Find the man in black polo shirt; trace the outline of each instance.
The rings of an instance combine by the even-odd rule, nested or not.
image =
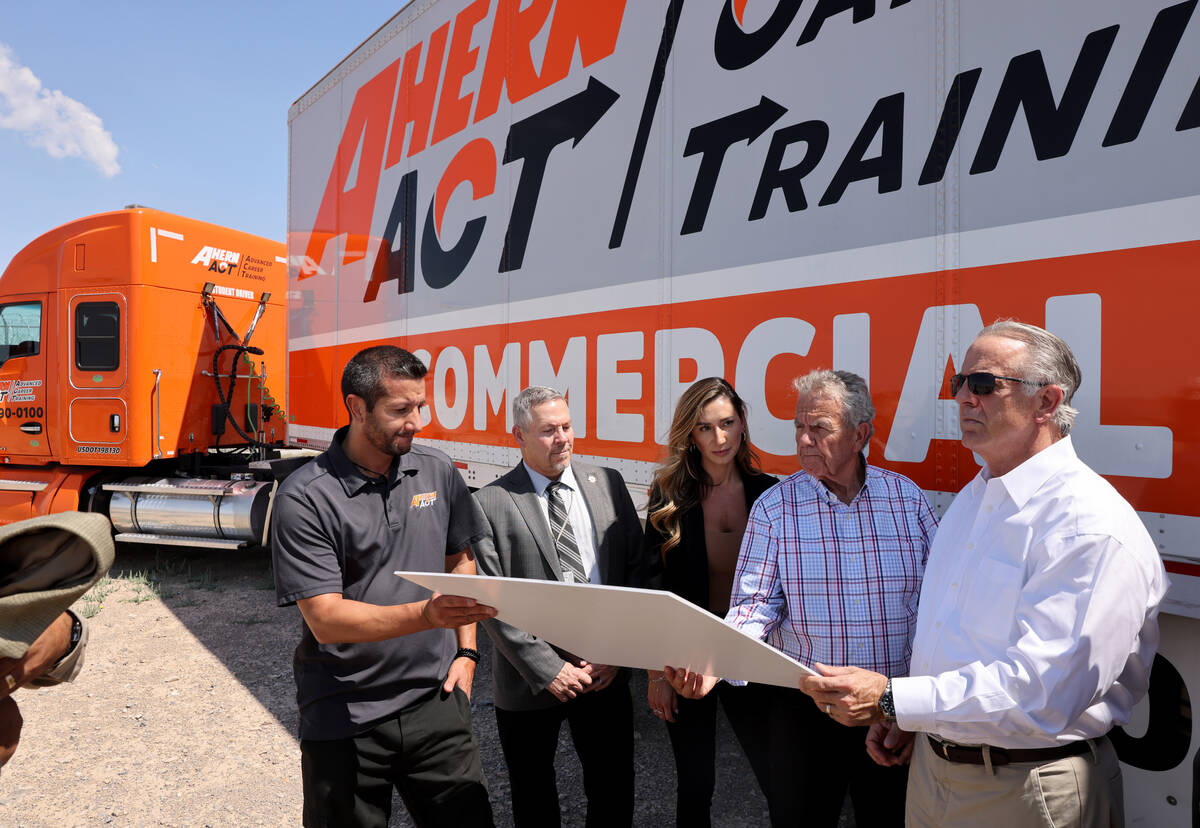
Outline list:
[[[275,502],[271,528],[278,604],[298,604],[305,624],[294,658],[301,743],[305,825],[388,825],[394,785],[418,826],[490,826],[493,818],[471,725],[469,698],[477,659],[475,623],[496,613],[468,598],[434,595],[392,574],[397,569],[475,574],[471,545],[488,533],[487,525],[450,459],[437,450],[413,444],[425,402],[425,367],[413,354],[393,346],[379,346],[356,353],[342,373],[342,393],[352,421],[336,433],[328,450],[284,480]]]

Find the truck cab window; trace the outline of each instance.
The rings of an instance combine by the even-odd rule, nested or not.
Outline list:
[[[13,358],[37,355],[40,351],[40,336],[42,308],[40,302],[23,302],[0,305],[0,363]]]
[[[75,314],[75,363],[78,370],[113,371],[119,367],[120,349],[119,308],[116,302],[89,302],[77,304]]]

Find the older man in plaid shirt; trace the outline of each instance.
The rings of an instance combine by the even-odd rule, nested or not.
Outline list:
[[[763,494],[753,506],[741,548],[727,622],[806,664],[870,665],[885,675],[907,675],[922,577],[937,521],[920,489],[908,478],[867,464],[862,453],[873,432],[874,407],[864,380],[851,372],[819,370],[797,379],[796,441],[801,470]],[[767,690],[770,778],[763,781],[773,826],[836,826],[847,789],[852,797],[858,826],[903,825],[907,766],[879,767],[868,758],[864,744],[868,727],[844,728],[797,689],[771,687]],[[668,669],[668,676],[679,693],[692,697],[706,694],[718,679]]]

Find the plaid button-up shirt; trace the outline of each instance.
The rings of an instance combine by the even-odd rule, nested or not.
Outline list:
[[[892,676],[907,676],[923,573],[937,521],[921,490],[907,477],[866,464],[865,484],[850,504],[844,504],[818,480],[801,470],[762,495],[752,508],[737,564],[727,622],[805,664],[854,665]]]

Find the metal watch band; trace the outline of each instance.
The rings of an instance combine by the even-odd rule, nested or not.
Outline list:
[[[878,702],[878,705],[886,721],[895,721],[896,718],[891,679],[889,678],[885,686],[885,688]]]

